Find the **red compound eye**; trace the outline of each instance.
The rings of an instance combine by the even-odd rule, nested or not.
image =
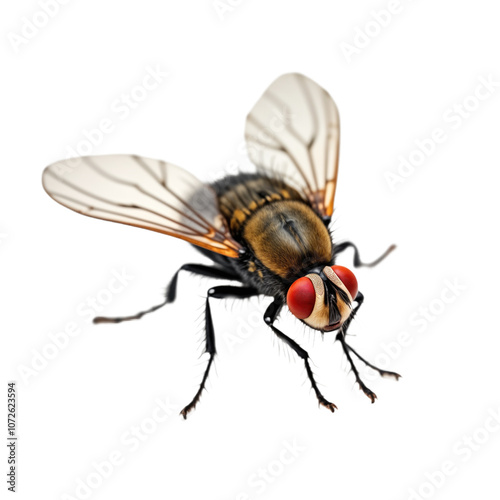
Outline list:
[[[354,274],[347,268],[342,266],[334,265],[332,269],[342,282],[348,290],[353,300],[355,299],[358,291],[358,283],[356,278]]]
[[[306,277],[302,277],[295,281],[290,287],[287,294],[287,304],[291,312],[299,319],[304,319],[310,316],[315,305],[316,295],[313,284],[310,279]]]

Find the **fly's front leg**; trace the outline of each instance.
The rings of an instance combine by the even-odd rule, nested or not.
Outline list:
[[[337,409],[336,405],[330,402],[323,396],[318,387],[313,374],[309,361],[309,355],[299,344],[279,330],[273,325],[283,305],[282,301],[276,298],[267,309],[264,316],[264,320],[277,336],[281,340],[294,350],[296,353],[304,362],[307,374],[319,403],[320,404],[333,412]]]
[[[350,316],[342,325],[339,332],[335,338],[340,341],[344,352],[346,356],[360,388],[371,401],[373,403],[377,397],[375,393],[364,384],[354,363],[350,354],[351,352],[359,359],[368,366],[377,371],[382,376],[387,376],[394,377],[397,381],[400,377],[400,375],[394,372],[383,370],[371,364],[358,354],[345,340],[346,333],[352,320],[364,301],[364,295],[359,291],[355,300],[357,304],[353,309]]]
[[[339,254],[351,246],[354,250],[354,258],[353,262],[355,267],[374,267],[387,257],[396,247],[396,245],[392,245],[377,259],[370,263],[363,263],[360,258],[358,248],[351,242],[344,242],[334,246],[335,254]]]
[[[181,266],[172,278],[167,288],[165,296],[165,300],[161,303],[149,309],[130,316],[118,317],[97,317],[92,321],[96,324],[105,323],[119,323],[125,321],[140,319],[145,315],[155,311],[166,305],[166,304],[174,302],[176,295],[178,275],[179,275],[180,271],[186,271],[203,276],[219,279],[234,280],[239,281],[239,277],[234,273],[226,269],[197,264],[186,264]]]
[[[206,299],[205,314],[205,352],[209,354],[209,360],[200,385],[198,390],[190,403],[181,411],[181,415],[186,419],[189,412],[193,410],[199,401],[204,388],[212,365],[215,357],[216,351],[215,335],[214,331],[211,311],[210,306],[210,299],[239,298],[248,298],[259,294],[255,288],[249,287],[225,286],[217,286],[208,290],[208,294]]]

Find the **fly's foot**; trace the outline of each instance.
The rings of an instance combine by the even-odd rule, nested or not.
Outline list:
[[[378,373],[383,377],[391,378],[389,377],[391,377],[397,380],[401,379],[401,375],[395,372],[387,371],[379,369],[377,369]]]
[[[187,415],[195,408],[195,404],[191,403],[185,407],[180,413],[184,419],[187,419]]]
[[[377,395],[370,389],[360,380],[357,380],[358,384],[360,388],[366,396],[370,399],[372,404],[374,403],[377,398]]]
[[[337,408],[338,407],[334,404],[330,402],[323,397],[322,398],[318,398],[319,404],[323,406],[329,410],[333,413]]]

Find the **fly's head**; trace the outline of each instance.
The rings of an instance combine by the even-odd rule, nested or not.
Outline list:
[[[352,302],[356,297],[358,289],[358,284],[355,276],[350,270],[342,266],[324,266],[321,270],[311,272],[293,282],[287,293],[287,304],[292,314],[312,328],[323,331],[330,331],[338,329],[350,316],[352,309]]]

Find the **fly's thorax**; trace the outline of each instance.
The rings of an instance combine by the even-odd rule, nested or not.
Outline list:
[[[332,256],[332,244],[329,232],[320,218],[305,202],[296,200],[283,200],[263,206],[246,221],[242,235],[245,242],[259,261],[274,274],[285,280],[289,280],[305,269],[318,265],[331,262]]]

